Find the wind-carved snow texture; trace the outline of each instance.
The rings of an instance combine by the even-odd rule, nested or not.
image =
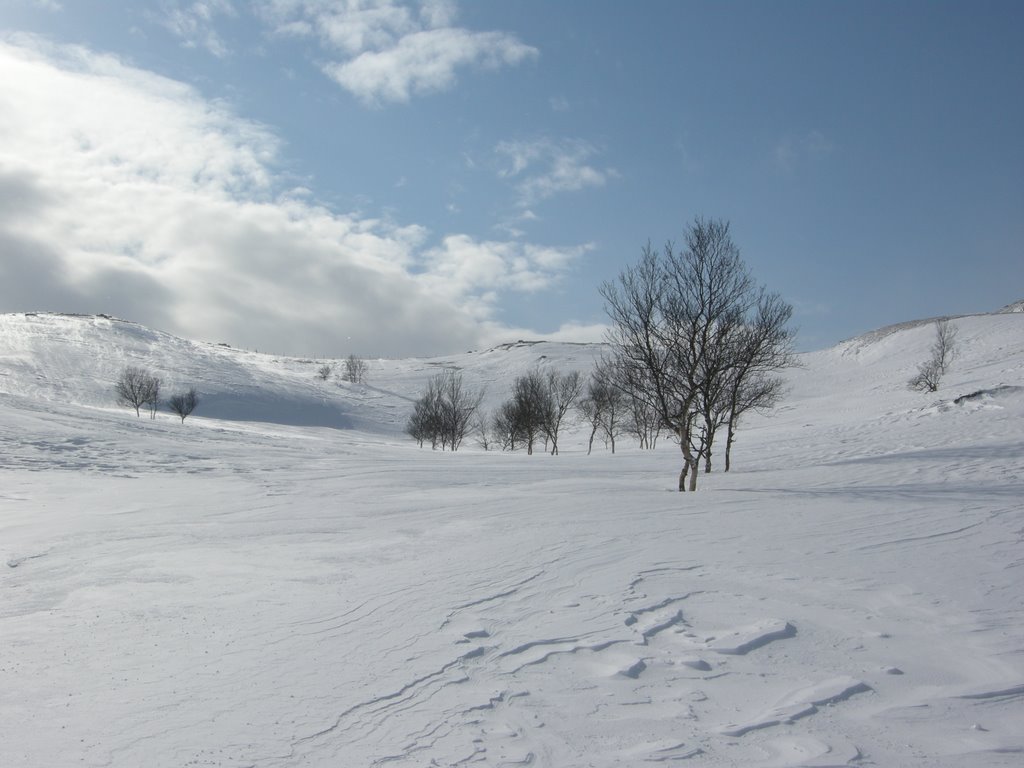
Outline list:
[[[923,395],[905,387],[932,341],[933,325],[912,323],[807,356],[789,376],[787,400],[774,418],[752,417],[742,425],[732,472],[703,475],[698,494],[676,494],[679,448],[586,452],[586,432],[568,430],[557,456],[420,450],[397,435],[410,402],[441,363],[456,365],[472,385],[488,384],[486,405],[494,408],[514,375],[540,363],[586,370],[601,350],[579,345],[516,345],[438,360],[370,361],[369,387],[315,380],[317,363],[194,344],[104,318],[0,315],[0,765],[5,766],[584,766],[603,768],[650,765],[1020,767],[1024,756],[1024,594],[1020,588],[1024,525],[1024,313],[957,318],[960,353],[937,394]],[[237,377],[256,402],[245,404],[247,416],[201,409],[184,423],[161,411],[153,422],[113,406],[109,375],[128,363],[175,371],[223,394]],[[300,405],[274,421],[262,409],[280,400]],[[303,426],[317,413],[334,413],[326,428]]]

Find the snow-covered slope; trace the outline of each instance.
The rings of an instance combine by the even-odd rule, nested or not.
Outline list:
[[[671,492],[680,457],[676,446],[585,455],[580,434],[557,456],[419,450],[399,435],[411,399],[439,366],[456,365],[498,401],[512,376],[538,363],[588,368],[596,347],[522,344],[435,360],[371,361],[368,387],[315,380],[318,364],[193,343],[106,318],[7,315],[0,326],[0,765],[503,766],[753,765],[1020,766],[1024,755],[1024,312],[957,318],[959,355],[937,394],[911,393],[904,384],[927,354],[935,331],[929,322],[890,328],[802,357],[802,367],[789,373],[790,396],[774,416],[750,418],[740,433],[732,472],[707,475],[696,495]],[[207,401],[184,425],[166,413],[151,422],[112,404],[111,384],[125,364],[147,365],[172,389],[195,382]]]
[[[401,434],[413,400],[422,392],[428,378],[447,366],[465,371],[466,384],[486,388],[489,403],[505,398],[510,379],[531,367],[555,363],[562,370],[589,370],[601,350],[598,345],[522,342],[442,358],[399,360],[367,360],[368,372],[365,386],[342,381],[343,361],[288,358],[181,339],[129,322],[110,317],[30,313],[0,315],[0,391],[41,401],[69,403],[99,408],[115,408],[114,384],[125,366],[140,366],[160,378],[165,394],[196,386],[203,404],[196,414],[215,419],[358,429],[386,434]],[[315,375],[324,363],[334,366],[334,374],[325,382]]]

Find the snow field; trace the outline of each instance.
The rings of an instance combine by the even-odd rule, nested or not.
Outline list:
[[[183,425],[164,413],[153,423],[111,406],[103,388],[51,383],[87,360],[114,372],[128,360],[151,359],[231,393],[231,366],[188,369],[174,349],[196,350],[142,329],[88,319],[6,317],[0,352],[0,757],[1,765],[448,766],[824,765],[1019,766],[1024,753],[1024,591],[1020,590],[1024,523],[1024,397],[1014,389],[953,404],[968,391],[1024,386],[1024,315],[958,318],[963,350],[940,393],[921,395],[902,386],[931,343],[928,326],[901,328],[804,356],[784,407],[773,419],[751,419],[740,432],[733,473],[702,476],[698,494],[672,493],[680,455],[676,447],[585,456],[580,437],[558,457],[419,450],[394,432],[402,404],[435,368],[430,361],[382,361],[365,392],[336,384],[329,406],[361,429],[339,430],[247,419],[220,419],[201,409]],[[246,369],[248,392],[290,399],[297,414],[316,414],[319,400],[310,365],[203,346],[203,353]],[[589,357],[589,349],[520,346],[452,359],[491,387],[544,354]],[[87,339],[78,358],[63,338]]]

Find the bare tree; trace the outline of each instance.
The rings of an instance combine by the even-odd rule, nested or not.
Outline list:
[[[173,395],[169,400],[168,405],[171,411],[180,417],[182,424],[185,418],[193,413],[199,403],[199,397],[195,388],[191,386],[187,392]]]
[[[436,449],[441,439],[443,431],[443,406],[441,402],[441,380],[439,376],[435,376],[428,381],[427,388],[423,395],[414,403],[414,410],[406,426],[406,432],[416,440],[421,448],[425,441],[430,441],[432,449]]]
[[[159,407],[160,401],[160,395],[161,383],[159,378],[152,376],[149,385],[149,389],[146,400],[146,404],[149,409],[151,419],[155,419],[156,413]]]
[[[145,369],[133,366],[129,366],[124,369],[115,385],[115,390],[118,404],[134,408],[138,417],[142,405],[150,405],[154,412],[156,407],[150,404],[159,402],[159,392],[160,384],[159,379],[149,373]]]
[[[577,410],[592,429],[588,439],[588,456],[592,451],[593,439],[599,431],[603,432],[607,443],[610,444],[611,452],[615,454],[615,439],[625,428],[626,397],[622,390],[612,383],[612,374],[609,367],[605,362],[597,366],[588,380],[585,393],[577,404]]]
[[[539,370],[533,370],[515,379],[513,387],[511,415],[513,433],[519,437],[521,442],[525,443],[528,454],[532,455],[538,439],[546,435],[545,426],[550,420],[550,411],[552,407],[546,379]]]
[[[483,390],[473,390],[464,384],[462,374],[448,369],[442,376],[440,388],[444,429],[442,441],[446,441],[452,451],[457,451],[469,431],[484,396]]]
[[[762,292],[759,297],[754,319],[742,328],[735,343],[735,363],[730,372],[725,394],[727,436],[724,469],[727,473],[731,467],[731,453],[740,417],[749,410],[761,411],[775,407],[784,392],[782,380],[772,376],[773,372],[796,365],[793,349],[793,332],[787,327],[792,315],[792,306],[776,295]]]
[[[344,365],[345,369],[342,378],[346,381],[358,384],[362,384],[366,382],[367,366],[364,360],[357,357],[353,354],[349,354],[351,355],[345,360]]]
[[[932,347],[933,358],[936,360],[943,375],[947,372],[957,354],[956,340],[958,335],[958,329],[946,318],[936,321],[936,339]]]
[[[566,374],[561,374],[551,369],[547,374],[545,381],[547,392],[547,408],[543,415],[543,429],[545,434],[551,441],[551,455],[558,455],[558,437],[561,426],[566,416],[578,400],[583,388],[584,380],[578,371],[572,371]]]
[[[491,427],[491,421],[486,413],[478,409],[474,417],[472,427],[476,436],[477,444],[485,451],[490,451],[494,444],[494,439]]]
[[[601,386],[592,376],[587,387],[587,391],[577,404],[577,410],[582,418],[591,428],[588,440],[588,449],[587,454],[591,455],[594,438],[602,425],[604,402],[601,390]]]
[[[763,411],[773,408],[781,398],[783,393],[783,382],[781,378],[758,374],[756,378],[748,378],[742,381],[730,394],[726,445],[724,471],[728,472],[731,467],[731,453],[735,440],[740,417],[749,411]]]
[[[628,418],[624,423],[624,431],[633,435],[637,439],[638,445],[641,449],[654,450],[657,446],[657,441],[662,429],[662,422],[658,411],[647,400],[625,393],[624,402],[628,409]]]
[[[513,400],[508,400],[501,405],[493,415],[491,421],[491,432],[494,442],[499,443],[503,450],[515,451],[517,444],[521,442],[521,436],[517,422],[516,405]]]
[[[671,427],[683,454],[678,490],[696,490],[699,463],[710,451],[715,429],[721,424],[728,385],[739,367],[738,352],[745,329],[752,323],[751,314],[764,294],[755,284],[730,235],[728,222],[696,219],[685,232],[685,248],[677,251],[670,242],[660,254],[647,245],[638,264],[623,271],[616,282],[605,283],[601,290],[611,322],[608,339],[612,347],[620,387],[656,412],[660,423]]]
[[[319,379],[323,381],[327,381],[330,377],[333,372],[333,365],[325,363],[319,367],[316,374]]]
[[[956,326],[952,325],[948,319],[942,319],[935,322],[936,337],[930,349],[930,356],[926,361],[919,365],[917,374],[909,380],[908,385],[911,389],[924,392],[934,392],[938,390],[942,378],[948,370],[957,353],[956,340],[958,332]]]

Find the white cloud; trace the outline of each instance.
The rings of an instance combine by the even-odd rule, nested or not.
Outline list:
[[[324,66],[325,72],[340,85],[367,103],[406,102],[414,95],[422,95],[450,89],[454,85],[456,68],[466,65],[475,64],[493,70],[504,64],[516,64],[530,56],[533,49],[502,33],[491,32],[477,33],[454,27],[420,31],[405,35],[392,46],[380,51],[366,51],[350,61]]]
[[[477,241],[466,234],[446,236],[440,245],[426,251],[424,255],[428,271],[423,280],[439,295],[443,295],[454,302],[465,296],[497,296],[496,292],[509,290],[533,292],[551,288],[573,263],[594,246],[587,245],[564,248],[551,248],[513,241]],[[478,319],[486,319],[491,313],[490,302],[473,301],[470,305]]]
[[[322,0],[260,0],[257,7],[262,17],[281,34],[318,37],[328,52],[342,56],[323,65],[324,72],[340,85],[366,103],[407,102],[411,97],[449,89],[455,84],[457,70],[467,67],[494,69],[507,65],[515,65],[539,55],[536,49],[503,32],[477,32],[453,26],[457,14],[455,4],[447,0],[422,0],[415,4],[400,3],[393,0],[345,0],[341,3]]]
[[[473,345],[502,328],[494,319],[497,301],[508,291],[538,291],[550,287],[588,247],[550,248],[519,242],[481,241],[456,233],[433,245],[425,228],[335,212],[318,203],[308,188],[283,189],[273,169],[280,142],[266,127],[238,118],[221,104],[207,101],[191,88],[78,47],[53,47],[35,38],[0,38],[0,104],[0,249],[0,303],[7,311],[31,309],[111,313],[189,337],[302,354],[331,352],[398,355],[440,353]]]
[[[506,141],[499,143],[495,149],[496,153],[507,162],[507,166],[499,170],[499,177],[515,180],[519,196],[519,205],[525,208],[560,193],[578,191],[588,187],[599,187],[618,174],[612,169],[599,169],[590,164],[589,159],[598,153],[598,149],[588,142],[580,140],[555,141],[545,138],[533,141]]]
[[[230,52],[228,46],[217,33],[214,27],[214,18],[218,15],[236,16],[236,12],[230,0],[196,0],[184,4],[175,0],[164,0],[159,22],[180,39],[185,47],[194,48],[204,48],[213,55],[219,58],[225,58]]]

